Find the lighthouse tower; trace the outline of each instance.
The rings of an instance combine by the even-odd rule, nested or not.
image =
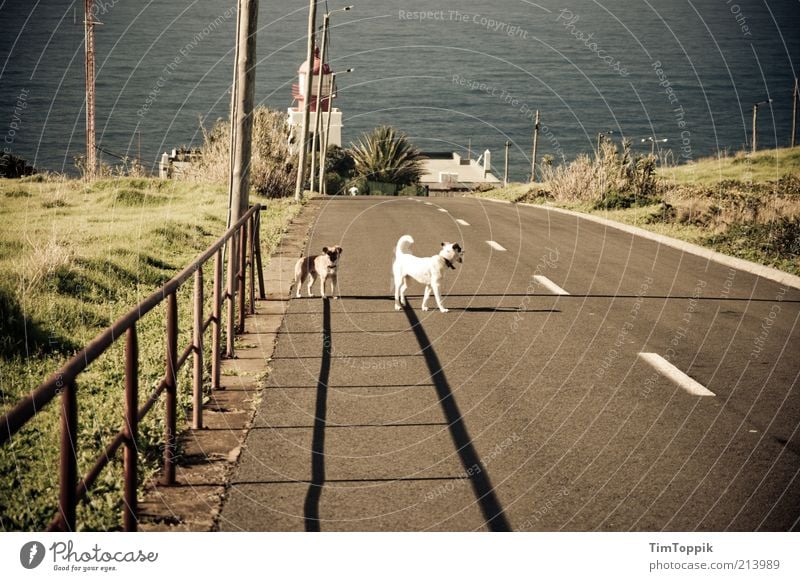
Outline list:
[[[313,64],[311,68],[312,80],[311,86],[309,126],[309,136],[313,136],[317,113],[321,114],[320,123],[320,131],[322,135],[330,122],[328,144],[341,146],[341,132],[342,128],[341,111],[331,106],[335,93],[331,96],[332,71],[327,63],[323,65],[320,61],[319,48],[315,48]],[[294,149],[301,140],[300,135],[302,128],[303,113],[306,97],[305,92],[307,75],[309,74],[309,64],[306,60],[298,70],[298,83],[292,85],[292,95],[296,105],[288,109],[288,122],[292,137],[290,146]],[[320,73],[323,75],[322,80],[321,95],[317,95],[318,82]]]

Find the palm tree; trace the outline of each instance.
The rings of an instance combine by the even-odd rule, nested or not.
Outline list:
[[[351,151],[357,174],[369,180],[400,185],[410,185],[418,182],[420,176],[424,173],[419,151],[408,140],[406,135],[399,133],[391,126],[382,126],[375,129],[370,133],[362,135],[359,143],[352,146]]]

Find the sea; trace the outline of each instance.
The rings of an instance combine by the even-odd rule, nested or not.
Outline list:
[[[786,147],[790,141],[793,87],[800,63],[800,3],[796,0],[495,0],[491,1],[353,0],[353,10],[340,11],[347,3],[318,1],[318,17],[331,10],[330,62],[334,71],[355,70],[338,76],[337,106],[342,110],[344,146],[379,125],[390,124],[403,131],[420,150],[434,152],[454,151],[476,158],[488,149],[496,173],[501,173],[507,142],[510,180],[529,178],[535,110],[540,112],[539,155],[560,164],[594,151],[599,134],[618,143],[624,137],[639,152],[657,151],[670,163],[684,163],[711,155],[730,155],[751,145],[753,106],[758,103],[758,148]],[[163,151],[202,144],[203,129],[229,114],[236,17],[236,0],[95,0],[97,142],[104,162],[115,164],[121,158],[138,158],[153,173]],[[0,141],[3,149],[25,158],[38,169],[75,174],[75,158],[85,153],[83,2],[67,0],[0,0]],[[293,104],[291,86],[305,57],[309,2],[294,0],[261,0],[258,14],[256,103],[284,111]]]

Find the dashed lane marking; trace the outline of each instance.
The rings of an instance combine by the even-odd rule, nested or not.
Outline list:
[[[684,390],[692,395],[704,397],[714,397],[716,394],[709,390],[704,386],[680,370],[658,354],[642,352],[638,355],[648,363],[660,373],[675,383]]]
[[[549,290],[554,294],[559,295],[569,295],[570,293],[565,290],[546,277],[541,275],[534,275],[534,280],[539,284],[545,287]]]
[[[492,248],[499,251],[506,251],[506,250],[503,246],[496,242],[492,240],[487,240],[486,243]]]

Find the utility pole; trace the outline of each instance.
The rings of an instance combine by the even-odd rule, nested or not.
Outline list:
[[[86,124],[85,128],[86,134],[86,179],[93,180],[96,176],[97,167],[95,117],[95,75],[94,12],[93,8],[94,0],[85,0],[85,18],[84,22],[85,46],[85,106]]]
[[[322,194],[327,196],[327,191],[325,179],[326,172],[325,167],[326,162],[332,113],[333,111],[331,103],[336,96],[335,92],[335,82],[337,73],[332,73],[328,96],[329,109],[326,123],[326,127],[321,138],[321,149],[319,173],[319,186]],[[349,68],[339,74],[344,74],[353,72],[355,68]]]
[[[301,87],[304,95],[304,106],[300,137],[297,143],[300,147],[298,161],[298,165],[295,195],[295,200],[299,201],[302,195],[305,179],[305,167],[308,139],[308,134],[310,111],[310,104],[313,74],[313,67],[316,24],[316,0],[309,0],[308,36],[307,53],[308,72],[305,81],[305,87]]]
[[[536,182],[536,162],[537,156],[538,138],[540,126],[540,113],[537,108],[535,116],[535,122],[533,136],[532,161],[531,162],[531,175],[530,182],[532,183]]]
[[[753,104],[752,123],[752,153],[756,153],[758,144],[757,127],[757,118],[759,105],[764,104],[768,104],[772,102],[772,98],[760,101]]]
[[[232,90],[229,194],[228,227],[237,222],[246,213],[249,203],[249,175],[251,159],[252,132],[255,85],[256,42],[258,7],[258,0],[238,0],[234,74]],[[231,298],[228,302],[227,357],[234,357],[233,312],[231,305],[235,304],[235,295],[237,286],[236,271],[238,263],[237,236],[232,236],[228,245],[227,292]]]
[[[228,226],[237,222],[248,209],[249,201],[249,179],[252,145],[252,132],[255,84],[256,39],[258,8],[258,0],[238,0],[238,10],[234,70],[231,111],[231,147],[229,193],[229,209]]]
[[[790,147],[795,147],[796,139],[797,111],[798,99],[800,96],[798,94],[798,78],[794,78],[794,86],[792,96],[792,120],[791,139],[791,143]]]
[[[325,166],[327,158],[327,154],[332,108],[331,104],[334,97],[334,92],[336,76],[336,73],[332,73],[328,96],[329,109],[327,118],[327,122],[321,142],[321,150],[319,172],[319,187],[323,195],[327,195],[327,191],[325,179]],[[353,69],[349,69],[347,72]]]
[[[505,141],[505,152],[504,175],[504,187],[508,186],[508,173],[509,153],[510,141]]]
[[[330,13],[325,13],[323,19],[323,29],[320,56],[320,68],[318,76],[317,88],[315,100],[315,108],[316,112],[314,122],[311,157],[310,178],[310,189],[314,192],[315,175],[319,134],[321,127],[321,123],[322,105],[323,101],[322,97],[324,70],[324,65],[326,61],[326,56],[328,40],[328,32]],[[311,66],[310,74],[313,74],[313,66]],[[330,102],[328,102],[329,114],[330,117]],[[322,185],[320,183],[319,188],[321,192]],[[320,139],[320,147],[323,145]]]

